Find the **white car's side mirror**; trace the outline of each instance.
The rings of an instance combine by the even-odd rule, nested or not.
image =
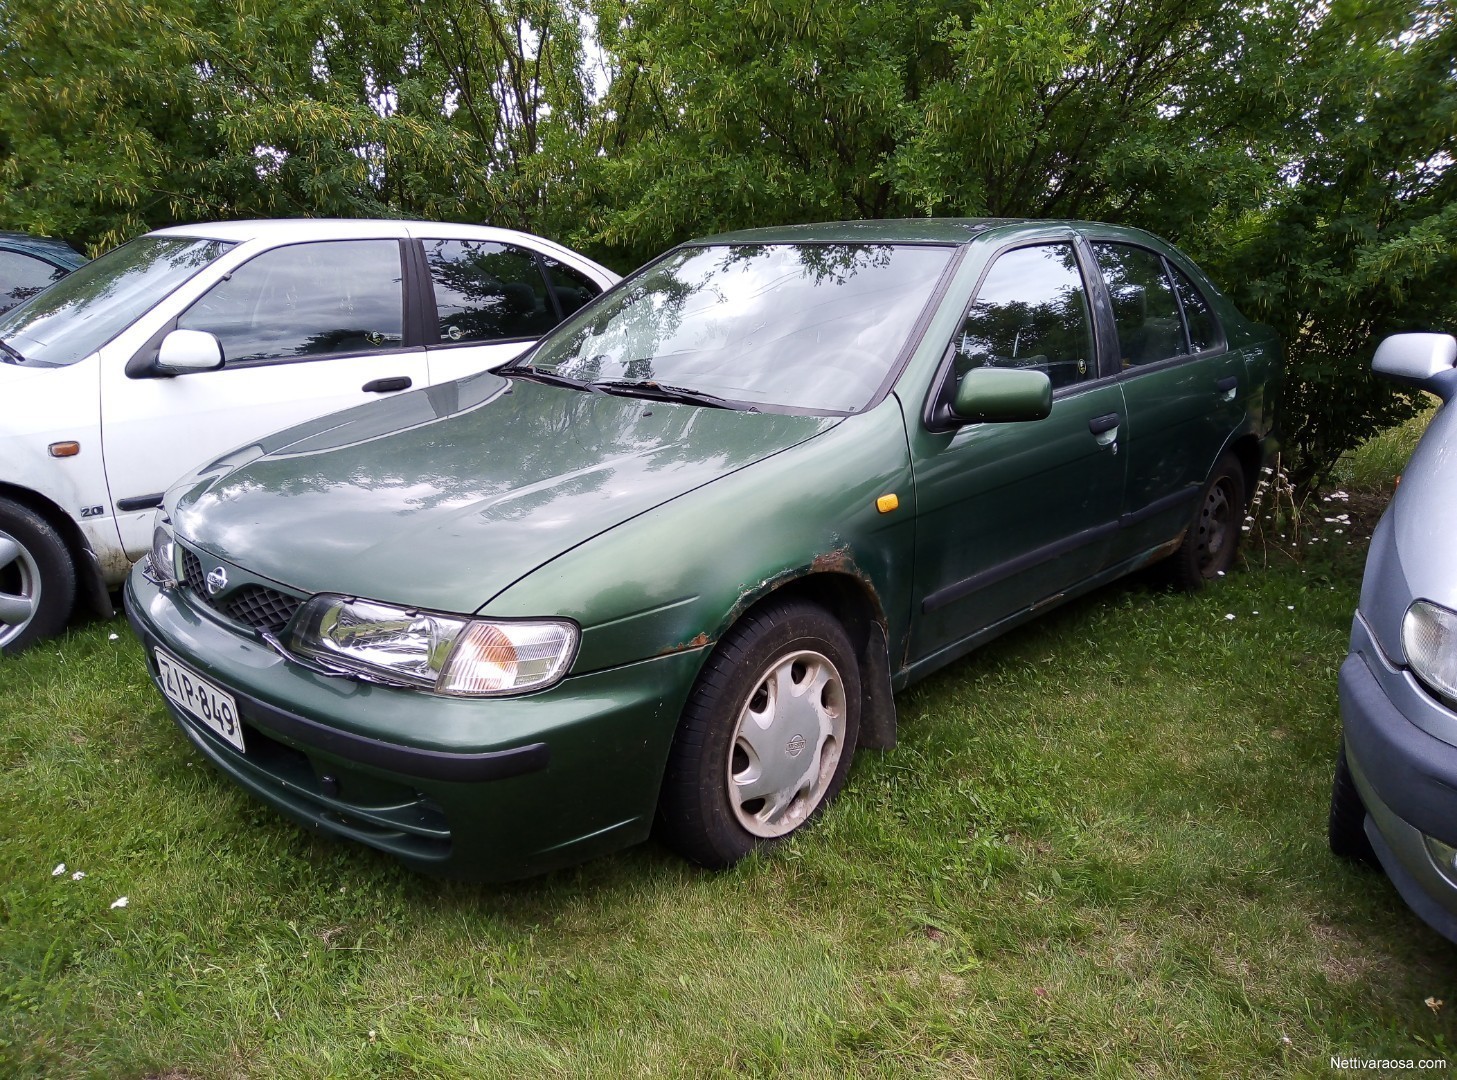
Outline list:
[[[154,370],[159,374],[174,375],[215,369],[222,366],[224,359],[221,344],[215,335],[204,331],[177,329],[167,334],[160,344]]]
[[[1457,364],[1457,338],[1447,334],[1429,333],[1404,333],[1390,336],[1381,342],[1373,358],[1372,371],[1402,384],[1427,390],[1447,399],[1453,391],[1453,371]]]

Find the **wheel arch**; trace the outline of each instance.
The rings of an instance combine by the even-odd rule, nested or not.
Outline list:
[[[897,720],[892,688],[886,617],[877,592],[868,579],[856,571],[846,552],[836,551],[800,571],[775,578],[742,595],[713,638],[719,642],[731,627],[750,612],[771,601],[799,597],[826,609],[844,628],[853,645],[860,668],[862,690],[861,715],[857,747],[888,749],[895,747],[897,736]]]
[[[0,499],[7,500],[22,506],[41,517],[61,538],[72,560],[79,587],[78,600],[84,600],[92,611],[104,618],[111,618],[115,613],[97,555],[74,518],[51,500],[34,490],[0,480]]]
[[[1262,462],[1260,442],[1256,435],[1251,432],[1247,432],[1231,440],[1225,452],[1233,454],[1239,462],[1244,475],[1246,502],[1252,497],[1259,480]]]

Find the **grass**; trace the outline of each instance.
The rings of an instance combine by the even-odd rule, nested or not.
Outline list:
[[[1107,589],[1005,638],[900,696],[901,746],[859,756],[846,791],[817,827],[775,852],[720,875],[698,872],[651,845],[512,888],[463,887],[415,877],[367,850],[313,837],[252,802],[192,755],[146,681],[139,649],[122,622],[94,622],[0,669],[0,1075],[141,1077],[294,1076],[767,1076],[1326,1075],[1331,1057],[1457,1059],[1455,951],[1408,912],[1384,878],[1332,859],[1323,829],[1338,726],[1335,686],[1365,554],[1361,526],[1312,513],[1299,561],[1277,553],[1191,598],[1133,582]]]

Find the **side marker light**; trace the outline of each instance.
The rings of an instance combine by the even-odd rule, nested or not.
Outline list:
[[[899,503],[898,496],[894,493],[880,496],[876,502],[876,507],[880,513],[888,513],[898,508]]]

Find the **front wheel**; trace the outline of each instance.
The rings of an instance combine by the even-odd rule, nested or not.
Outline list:
[[[64,628],[74,605],[76,582],[74,568],[64,542],[46,521],[26,507],[0,499],[0,653],[16,654],[39,639],[57,634]]]
[[[1187,591],[1195,591],[1232,569],[1244,522],[1245,508],[1245,480],[1242,466],[1234,454],[1225,454],[1219,460],[1200,494],[1198,508],[1180,546],[1167,562],[1168,575],[1174,585]]]
[[[658,834],[674,851],[711,869],[729,867],[754,849],[785,838],[814,817],[843,786],[857,741],[860,707],[860,677],[853,647],[841,625],[825,609],[801,600],[772,600],[748,614],[728,632],[705,664],[686,706],[671,750],[658,810]]]
[[[1328,837],[1330,849],[1336,856],[1357,862],[1375,865],[1377,861],[1371,842],[1365,831],[1366,809],[1351,773],[1343,743],[1338,757],[1334,774],[1328,819]]]

